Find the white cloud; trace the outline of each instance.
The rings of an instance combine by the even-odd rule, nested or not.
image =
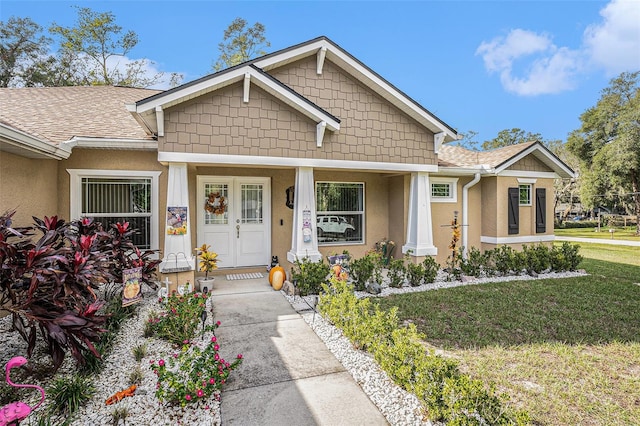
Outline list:
[[[485,67],[491,73],[498,72],[503,86],[507,91],[522,95],[534,95],[558,93],[573,88],[575,74],[580,70],[580,54],[567,48],[559,48],[553,44],[550,36],[520,29],[514,29],[505,37],[496,37],[490,42],[483,42],[476,51],[476,55],[482,55]],[[517,60],[524,61],[525,58],[532,58],[529,66],[521,76],[517,76],[513,68]]]
[[[127,67],[137,64],[141,79],[148,79],[150,80],[163,73],[162,77],[156,83],[148,88],[155,89],[165,90],[170,88],[170,84],[171,72],[163,72],[158,68],[156,63],[148,59],[131,59],[125,56],[118,56],[114,55],[109,57],[107,60],[107,65],[110,70],[116,70],[123,75],[127,75]]]
[[[504,37],[497,37],[489,42],[483,41],[476,51],[476,55],[481,55],[486,69],[491,73],[498,73],[502,84],[505,90],[520,95],[554,94],[573,89],[576,85],[578,76],[588,71],[587,64],[603,69],[608,76],[625,71],[634,71],[640,69],[640,2],[636,0],[613,0],[600,11],[602,22],[588,26],[583,35],[583,45],[576,49],[555,46],[550,35],[519,29],[513,29]],[[515,72],[516,66],[524,71]]]
[[[603,17],[603,22],[590,25],[584,32],[584,46],[594,64],[603,68],[609,77],[624,71],[634,71],[640,69],[640,3],[636,0],[614,0],[602,9],[599,14]]]

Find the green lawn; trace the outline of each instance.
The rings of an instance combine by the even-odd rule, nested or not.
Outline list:
[[[511,403],[530,412],[537,425],[633,425],[640,416],[640,284],[640,250],[636,247],[622,247],[613,256],[619,263],[628,258],[632,264],[614,263],[599,258],[608,258],[613,247],[599,248],[587,243],[580,252],[586,257],[581,266],[592,275],[565,279],[496,283],[393,296],[378,300],[382,307],[398,306],[401,320],[414,322],[427,337],[427,344],[443,351],[445,355],[459,360],[462,370],[478,378],[496,383],[497,387],[511,396]]]
[[[581,228],[559,229],[554,230],[555,235],[559,236],[570,237],[605,239],[640,241],[640,236],[635,234],[636,230],[636,226],[628,226],[625,228],[616,228],[613,234],[613,239],[608,227],[602,227],[598,233],[596,228]]]

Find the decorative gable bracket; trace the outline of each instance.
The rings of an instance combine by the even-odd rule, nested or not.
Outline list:
[[[243,96],[243,100],[244,104],[249,102],[250,84],[250,73],[246,72],[244,76],[244,85]]]
[[[317,75],[321,75],[323,71],[323,66],[327,51],[327,47],[323,46],[318,50],[317,55]]]
[[[164,112],[163,107],[159,105],[155,107],[157,124],[157,136],[161,137],[164,136]]]
[[[434,150],[435,154],[438,154],[440,148],[444,142],[446,136],[444,132],[434,133]]]
[[[317,148],[323,147],[322,146],[324,135],[327,125],[326,121],[322,121],[317,124],[316,129],[317,129],[316,136]]]

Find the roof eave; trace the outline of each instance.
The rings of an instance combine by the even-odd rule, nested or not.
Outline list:
[[[66,159],[70,156],[71,152],[63,147],[59,147],[52,144],[6,124],[0,122],[0,151],[12,153],[26,158],[43,159],[48,159],[61,160]]]
[[[537,142],[495,167],[495,174],[499,174],[518,161],[530,154],[534,156],[554,171],[559,178],[575,178],[576,174],[573,170],[555,155],[547,149],[544,145],[539,142]]]

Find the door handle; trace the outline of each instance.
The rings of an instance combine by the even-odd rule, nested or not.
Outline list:
[[[240,226],[240,225],[236,225],[237,237],[239,240]]]

